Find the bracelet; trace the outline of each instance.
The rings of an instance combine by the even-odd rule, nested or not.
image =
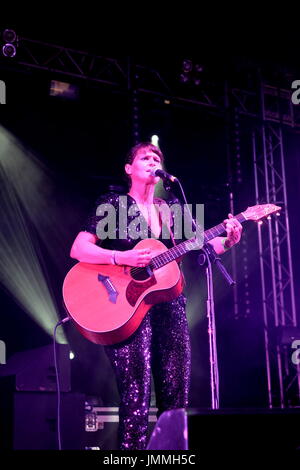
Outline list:
[[[221,245],[222,244],[225,251],[229,250],[231,248],[227,246],[226,247],[226,243],[228,239],[228,237],[222,237],[221,241]]]
[[[112,251],[111,260],[111,264],[116,265],[117,265],[116,258],[115,259],[116,255],[116,251],[114,250]]]

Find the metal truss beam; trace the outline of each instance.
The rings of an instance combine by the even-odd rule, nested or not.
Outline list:
[[[262,298],[262,308],[264,323],[264,334],[269,406],[271,408],[275,407],[300,406],[300,378],[299,371],[291,361],[292,356],[291,343],[282,340],[288,330],[296,331],[298,324],[296,313],[293,273],[286,185],[282,129],[280,125],[265,120],[261,126],[253,131],[252,139],[256,200],[257,204],[264,202],[273,203],[282,207],[280,217],[270,217],[266,226],[258,224],[258,235]]]
[[[148,66],[132,63],[126,58],[119,60],[30,39],[19,37],[16,57],[12,58],[1,57],[0,63],[12,61],[15,66],[42,70],[97,83],[113,87],[122,92],[130,93],[134,91],[145,96],[158,96],[169,101],[173,106],[202,107],[210,111],[226,115],[230,109],[234,109],[238,114],[248,116],[257,127],[253,134],[253,159],[256,187],[256,200],[258,204],[268,202],[282,206],[281,216],[268,220],[267,227],[258,225],[259,250],[262,292],[262,308],[264,320],[265,348],[269,398],[269,407],[299,406],[300,376],[299,371],[291,363],[287,346],[277,341],[274,347],[270,331],[282,328],[296,328],[297,324],[287,201],[282,132],[282,127],[293,127],[296,131],[300,129],[300,106],[293,105],[291,101],[291,90],[281,88],[271,83],[267,83],[261,78],[258,85],[249,89],[234,85],[228,80],[205,82],[194,88],[175,85],[175,80],[167,79],[163,72]]]
[[[18,39],[17,56],[12,60],[16,63],[27,68],[37,69],[62,74],[66,76],[97,82],[126,89],[127,85],[127,76],[126,64],[122,64],[121,61],[65,47],[26,38],[20,37]]]
[[[134,88],[140,93],[161,97],[169,100],[175,106],[187,106],[191,107],[200,106],[214,112],[224,113],[229,106],[237,109],[240,113],[253,118],[261,118],[261,97],[258,90],[250,90],[233,86],[225,80],[217,82],[204,83],[200,86],[190,87],[182,86],[179,92],[173,81],[164,77],[163,73],[151,67],[130,63],[127,58],[119,59],[110,58],[86,52],[23,37],[18,37],[17,48],[17,55],[13,58],[0,58],[8,64],[10,60],[15,65],[29,69],[37,69],[60,74],[66,77],[72,77],[114,87],[122,91]],[[277,87],[271,84],[263,84],[262,89],[265,112],[264,120],[276,122],[293,127],[300,127],[300,111],[291,103],[291,91]]]
[[[268,84],[262,81],[260,85],[260,91],[247,90],[236,88],[232,89],[229,96],[230,106],[235,108],[242,115],[248,116],[251,118],[257,118],[266,122],[274,122],[286,126],[300,129],[300,106],[293,105],[291,99],[291,90],[285,89]]]

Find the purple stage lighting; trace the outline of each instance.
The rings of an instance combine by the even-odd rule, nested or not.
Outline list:
[[[9,29],[5,29],[2,36],[5,43],[10,43],[8,44],[14,43],[17,37],[16,32],[13,30]]]
[[[16,54],[16,47],[13,45],[15,44],[7,43],[2,47],[2,52],[5,57],[14,57]]]

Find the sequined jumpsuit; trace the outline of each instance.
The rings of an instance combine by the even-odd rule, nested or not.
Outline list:
[[[186,296],[182,294],[176,299],[153,306],[146,315],[136,332],[126,341],[110,346],[104,346],[116,376],[118,389],[120,397],[119,414],[119,447],[123,450],[134,450],[145,449],[147,442],[148,417],[151,395],[151,370],[153,376],[158,416],[164,411],[177,408],[184,408],[188,406],[191,361],[190,346],[190,340],[185,308],[186,304]],[[128,250],[133,248],[139,240],[133,240],[129,236],[125,239],[118,239],[118,223],[116,229],[116,240],[105,239],[101,243],[101,247],[118,250]],[[97,202],[97,206],[102,203],[108,203],[114,206],[117,214],[116,221],[118,221],[119,195],[110,193],[101,197]],[[91,215],[84,229],[96,235],[96,227],[101,217]],[[163,243],[170,249],[173,245],[172,240],[163,239]],[[127,194],[127,208],[136,201]],[[151,238],[151,231],[148,226],[148,233]],[[128,216],[128,224],[132,219]]]

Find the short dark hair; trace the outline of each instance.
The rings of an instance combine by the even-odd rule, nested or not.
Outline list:
[[[162,163],[164,159],[164,158],[163,154],[159,148],[150,142],[141,142],[132,147],[127,154],[126,158],[125,163],[132,164],[136,155],[138,151],[144,148],[148,148],[159,156],[161,160]]]
[[[125,164],[132,164],[139,150],[146,148],[150,150],[159,156],[162,163],[164,160],[164,156],[161,150],[156,146],[150,142],[140,142],[131,148],[127,154],[125,160]],[[125,176],[129,185],[130,187],[131,185],[131,179],[125,172]]]

